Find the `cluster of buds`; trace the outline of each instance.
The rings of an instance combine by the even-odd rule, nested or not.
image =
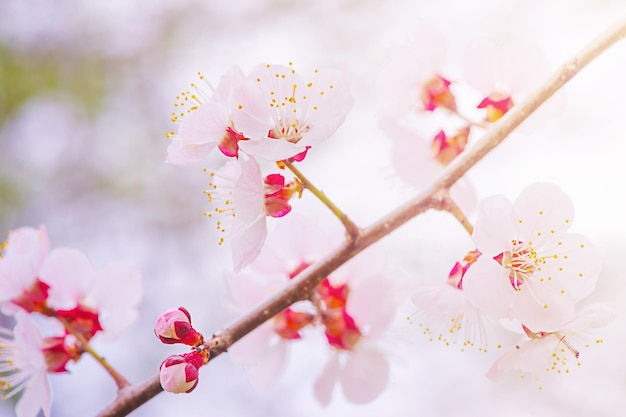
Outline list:
[[[204,339],[202,335],[192,327],[190,313],[183,307],[168,309],[157,318],[154,330],[156,336],[165,344],[184,344],[191,347],[193,351],[179,355],[170,355],[160,364],[160,381],[164,390],[173,393],[188,393],[194,390],[198,383],[199,377],[199,368],[208,362],[211,353],[203,345]]]

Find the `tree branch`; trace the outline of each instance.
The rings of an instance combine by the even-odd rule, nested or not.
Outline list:
[[[438,178],[434,183],[408,202],[382,218],[366,229],[352,241],[348,241],[324,259],[306,269],[290,282],[283,292],[277,294],[260,305],[223,330],[206,343],[211,349],[211,359],[226,351],[232,345],[269,319],[297,301],[307,299],[315,288],[332,272],[363,250],[401,226],[414,217],[438,204],[435,197],[441,190],[448,189],[479,161],[497,146],[543,103],[583,68],[610,46],[626,36],[626,20],[612,28],[563,65],[545,84],[527,99],[514,107],[497,122],[489,127],[480,141],[453,161]],[[117,397],[97,416],[102,417],[120,417],[128,414],[162,391],[158,374],[141,383],[120,390]]]

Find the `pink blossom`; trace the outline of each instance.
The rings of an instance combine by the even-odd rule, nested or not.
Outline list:
[[[281,218],[291,211],[289,201],[292,197],[301,195],[303,188],[301,183],[296,179],[287,182],[281,174],[271,174],[263,178],[259,166],[256,161],[243,155],[238,161],[229,161],[217,171],[208,173],[211,178],[208,189],[204,191],[213,209],[205,212],[205,216],[215,220],[216,228],[220,232],[219,245],[223,244],[228,238],[231,245],[233,268],[236,273],[254,260],[259,253],[267,235],[266,217]]]
[[[537,46],[523,42],[514,42],[510,41],[502,44],[487,43],[477,44],[467,51],[464,63],[464,78],[467,83],[481,92],[485,96],[477,107],[486,109],[486,121],[495,122],[504,114],[513,107],[514,103],[524,98],[549,74],[550,68],[547,58]]]
[[[110,263],[96,270],[83,253],[75,249],[60,248],[52,252],[41,269],[40,276],[50,287],[48,305],[58,311],[59,315],[67,319],[70,323],[77,324],[88,339],[99,333],[101,338],[111,340],[133,323],[138,315],[137,307],[142,295],[142,277],[139,271],[123,263]]]
[[[329,365],[329,371],[322,373],[315,384],[316,396],[321,403],[327,404],[336,384],[342,386],[347,399],[358,404],[374,400],[388,384],[389,364],[378,344],[394,316],[397,299],[393,283],[388,279],[384,258],[369,250],[368,254],[349,262],[330,276],[319,286],[311,300],[298,303],[278,315],[271,321],[252,332],[230,349],[231,358],[247,368],[250,378],[255,386],[266,387],[276,379],[285,366],[290,345],[295,341],[310,338],[314,333],[322,334],[331,353],[331,362],[336,361],[338,367]],[[228,275],[228,283],[237,304],[245,308],[258,304],[262,299],[283,289],[288,282],[328,250],[330,242],[339,242],[340,234],[335,239],[312,223],[294,215],[280,222],[256,261],[240,273]],[[363,372],[371,372],[370,377],[364,378]],[[372,309],[374,303],[378,308]]]
[[[456,109],[456,102],[454,96],[450,90],[450,81],[442,74],[446,51],[446,42],[440,33],[432,26],[425,24],[421,24],[413,36],[409,44],[399,48],[384,64],[377,80],[378,94],[386,113],[400,115],[415,111],[432,111],[438,108]]]
[[[572,202],[557,186],[549,184],[535,184],[526,188],[513,204],[502,196],[493,196],[482,201],[472,237],[482,256],[467,270],[463,282],[463,289],[469,299],[477,308],[494,317],[515,318],[530,328],[546,331],[558,330],[574,314],[574,304],[594,289],[600,269],[600,259],[594,247],[584,236],[567,232],[573,221],[574,211]]]
[[[346,77],[338,71],[330,70],[315,70],[311,77],[305,78],[295,71],[292,66],[260,64],[251,71],[246,80],[233,93],[232,118],[235,128],[251,140],[240,142],[240,148],[254,157],[276,161],[296,156],[311,147],[329,138],[343,122],[352,105],[352,98]]]
[[[595,303],[588,305],[575,314],[571,320],[563,324],[558,330],[544,331],[532,330],[523,325],[525,336],[514,348],[505,353],[495,362],[487,373],[488,378],[498,379],[508,372],[514,371],[535,374],[552,371],[561,374],[570,372],[570,365],[573,360],[580,367],[579,357],[581,348],[588,348],[592,344],[602,343],[602,340],[587,334],[586,330],[604,327],[615,318],[615,314],[604,305]]]
[[[47,374],[48,366],[43,351],[44,341],[36,325],[30,315],[23,311],[16,311],[15,316],[17,323],[13,331],[13,338],[9,339],[11,332],[0,328],[0,390],[5,392],[3,399],[10,398],[17,394],[22,393],[15,407],[17,417],[36,417],[41,409],[45,416],[49,417],[52,399],[51,388]]]
[[[193,92],[189,91],[182,92],[177,98],[178,102],[175,105],[175,110],[172,114],[172,121],[178,124],[178,132],[167,132],[166,136],[171,140],[168,150],[168,155],[166,162],[185,165],[194,163],[204,158],[217,147],[227,157],[238,157],[239,141],[248,140],[235,129],[230,117],[230,97],[233,90],[243,81],[244,75],[241,69],[235,66],[223,76],[211,97],[195,84],[192,84]],[[204,76],[200,75],[200,79],[204,80]]]
[[[4,314],[14,314],[19,307],[28,311],[35,311],[45,304],[48,294],[48,284],[41,281],[40,271],[49,254],[50,244],[45,227],[42,226],[38,229],[25,227],[13,230],[9,234],[9,238],[0,248],[4,249],[4,254],[0,259],[0,306]]]
[[[402,126],[393,117],[382,117],[379,122],[379,127],[392,141],[392,165],[401,178],[409,184],[420,189],[429,185],[442,173],[446,166],[450,162],[464,150],[464,143],[468,140],[463,131],[451,137],[447,137],[444,132],[443,138],[436,138],[431,142],[426,141],[410,130]],[[462,179],[451,187],[451,196],[460,207],[467,213],[473,212],[477,203],[477,197],[473,186],[466,179]]]

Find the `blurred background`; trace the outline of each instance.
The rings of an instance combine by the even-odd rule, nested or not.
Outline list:
[[[204,219],[206,177],[200,166],[180,167],[163,164],[168,143],[163,132],[176,128],[168,121],[176,95],[194,81],[199,70],[215,85],[221,74],[237,63],[246,72],[259,62],[288,63],[305,72],[316,67],[338,68],[350,75],[356,105],[336,135],[308,156],[301,169],[361,226],[369,224],[415,193],[397,179],[389,159],[390,142],[377,127],[376,116],[380,106],[374,88],[378,71],[389,55],[406,43],[419,25],[429,20],[448,40],[448,74],[461,81],[460,59],[470,43],[482,40],[526,39],[541,46],[555,68],[626,13],[623,0],[456,0],[428,1],[320,0],[313,2],[289,0],[134,0],[3,0],[0,4],[0,234],[21,226],[47,226],[53,247],[80,247],[96,266],[115,260],[130,263],[144,272],[145,292],[139,321],[115,343],[95,345],[131,382],[139,382],[155,374],[164,356],[181,352],[176,347],[160,345],[151,332],[158,313],[180,304],[190,309],[195,325],[208,336],[240,315],[229,300],[221,274],[229,265],[230,252],[217,246],[213,225]],[[338,390],[331,405],[323,409],[313,400],[312,383],[325,362],[326,353],[303,345],[293,350],[286,374],[268,391],[255,392],[243,372],[224,355],[202,369],[199,387],[190,395],[161,394],[135,412],[136,416],[202,415],[291,416],[333,415],[458,416],[584,416],[619,415],[626,406],[626,370],[623,307],[626,291],[622,261],[626,250],[625,132],[626,42],[622,42],[600,57],[566,87],[566,105],[556,114],[540,118],[531,132],[515,134],[468,174],[480,197],[499,193],[514,199],[525,186],[537,181],[557,183],[572,198],[578,214],[572,230],[588,235],[601,251],[605,264],[598,288],[589,301],[607,301],[618,313],[618,319],[602,333],[607,342],[581,355],[582,367],[573,375],[563,376],[553,388],[540,391],[532,384],[490,382],[483,375],[494,358],[426,343],[416,328],[399,322],[391,339],[393,368],[389,389],[373,403],[361,407],[346,403]],[[453,263],[473,247],[456,221],[441,213],[427,213],[381,242],[391,259],[418,282],[433,282],[446,276]],[[53,376],[53,416],[86,416],[98,413],[115,395],[115,386],[91,358],[85,357],[66,375]],[[337,222],[307,194],[293,206],[337,228]],[[12,402],[0,401],[0,415],[13,416]]]

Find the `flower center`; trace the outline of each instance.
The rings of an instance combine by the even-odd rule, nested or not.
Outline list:
[[[308,125],[303,125],[299,119],[290,120],[281,118],[273,129],[269,130],[268,137],[274,139],[284,139],[289,142],[296,144],[302,139],[302,135],[310,130]]]
[[[521,241],[513,240],[511,251],[504,252],[493,258],[497,261],[504,267],[509,270],[509,278],[512,286],[519,291],[528,278],[534,274],[537,270],[537,264],[545,262],[543,257],[538,257],[537,253],[533,247],[526,244]]]

